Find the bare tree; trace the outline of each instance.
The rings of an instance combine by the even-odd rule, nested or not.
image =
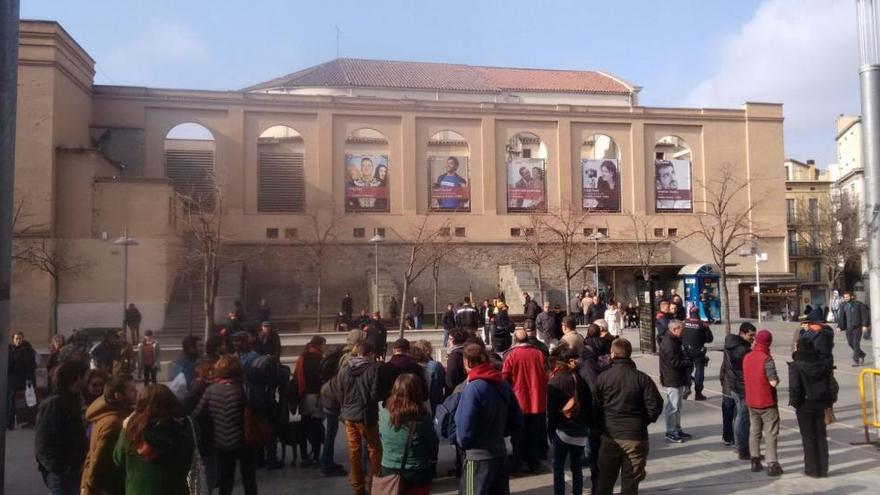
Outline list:
[[[449,235],[448,231],[442,231],[436,243],[430,245],[426,255],[431,263],[433,287],[433,307],[435,328],[439,328],[440,321],[438,300],[439,284],[441,269],[446,259],[453,257],[456,250],[449,241]]]
[[[431,215],[423,215],[413,226],[410,237],[407,241],[408,247],[408,258],[403,277],[404,282],[401,301],[402,306],[406,307],[409,287],[430,267],[434,266],[439,250],[437,244],[448,244],[449,220],[440,221],[440,225],[435,227]],[[404,338],[405,311],[401,311],[399,319],[399,332],[400,338]]]
[[[58,313],[60,281],[62,277],[77,277],[82,275],[90,268],[91,264],[87,258],[75,254],[68,240],[61,239],[34,238],[22,240],[19,247],[13,254],[13,259],[32,269],[47,274],[52,280],[52,335],[58,335]]]
[[[656,216],[637,213],[628,213],[627,215],[632,223],[636,248],[636,253],[642,277],[645,282],[650,282],[655,269],[654,263],[657,259],[658,250],[663,247],[663,243],[658,241],[654,233]]]
[[[530,264],[535,266],[537,270],[537,279],[539,298],[542,304],[546,301],[543,285],[543,280],[544,268],[554,255],[554,250],[552,245],[548,241],[548,236],[542,224],[544,220],[543,215],[537,214],[531,214],[526,223],[520,227],[524,237],[524,244],[521,249],[522,257]]]
[[[588,254],[584,229],[590,216],[589,212],[571,206],[570,202],[564,202],[564,207],[551,209],[540,219],[540,229],[544,232],[540,234],[549,241],[555,249],[555,254],[562,270],[565,280],[566,312],[570,311],[571,291],[571,281],[595,261],[597,253]]]
[[[756,234],[750,218],[752,212],[761,201],[749,202],[745,194],[750,182],[738,179],[738,174],[729,163],[724,163],[713,177],[707,181],[696,181],[706,191],[706,200],[699,202],[705,205],[705,211],[697,213],[698,228],[686,236],[694,235],[705,240],[710,249],[714,261],[720,272],[720,282],[722,294],[723,318],[725,325],[725,333],[729,334],[731,330],[729,294],[727,279],[731,256],[738,256],[740,249],[753,239]]]
[[[302,247],[306,257],[315,268],[316,276],[316,291],[315,295],[316,307],[316,321],[317,331],[321,332],[322,322],[322,303],[323,281],[325,266],[335,246],[342,216],[333,211],[326,215],[321,215],[320,212],[309,213],[305,215],[308,220],[308,226],[305,232],[305,236],[297,239],[296,244]]]
[[[799,228],[795,230],[799,246],[805,246],[809,250],[807,254],[815,257],[826,273],[829,298],[834,289],[840,286],[840,280],[847,266],[858,262],[864,249],[857,240],[860,230],[858,209],[846,196],[838,195],[827,201],[817,200],[814,207],[801,204],[797,218],[805,220],[801,225],[808,228]]]

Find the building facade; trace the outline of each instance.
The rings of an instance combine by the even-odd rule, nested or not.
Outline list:
[[[785,228],[782,111],[780,104],[747,103],[737,110],[638,107],[638,87],[609,74],[340,59],[239,91],[204,91],[94,85],[94,60],[55,22],[23,22],[21,28],[18,135],[16,153],[16,197],[28,222],[17,224],[17,243],[35,239],[62,247],[82,262],[76,272],[53,277],[16,262],[12,315],[16,328],[43,333],[50,326],[56,287],[60,329],[112,326],[121,319],[125,278],[128,298],[142,309],[145,328],[166,329],[199,284],[181,284],[182,236],[180,194],[221,202],[225,244],[247,261],[221,276],[221,305],[239,297],[249,306],[266,297],[277,316],[302,317],[315,313],[316,268],[302,250],[315,225],[333,224],[332,255],[324,276],[324,311],[333,314],[343,293],[351,292],[358,308],[379,305],[400,291],[414,230],[424,219],[444,226],[452,254],[439,269],[438,297],[442,305],[472,292],[477,298],[533,286],[536,273],[522,255],[530,218],[565,211],[585,212],[584,253],[591,252],[590,233],[602,231],[599,285],[612,287],[618,299],[635,299],[639,274],[632,214],[652,220],[651,241],[662,245],[654,261],[661,284],[678,287],[680,269],[713,263],[709,247],[694,234],[707,207],[706,186],[727,166],[748,185],[736,200],[738,209],[761,203],[749,213],[749,222],[768,257],[761,274],[784,277],[789,267]],[[563,305],[563,276],[554,266],[542,271],[548,299]],[[754,279],[749,264],[731,268],[731,299],[740,299],[740,286]],[[433,297],[433,276],[417,279],[410,293],[426,301]],[[112,241],[126,232],[140,242],[129,250],[127,278],[121,248]],[[582,271],[574,286],[592,285],[592,269]],[[378,248],[367,241],[377,232],[386,239]]]

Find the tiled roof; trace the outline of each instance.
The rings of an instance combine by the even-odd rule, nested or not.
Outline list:
[[[353,87],[407,89],[494,93],[504,91],[560,92],[571,93],[632,94],[638,90],[628,83],[604,73],[595,71],[556,70],[474,66],[458,64],[411,62],[340,58],[246,88],[242,91],[257,91],[271,89],[307,87]]]

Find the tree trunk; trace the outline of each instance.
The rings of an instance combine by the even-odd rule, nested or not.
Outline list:
[[[322,321],[322,285],[323,281],[322,272],[322,266],[319,262],[318,267],[317,279],[316,300],[316,322],[317,332],[321,333]]]
[[[52,302],[52,308],[53,312],[52,319],[52,335],[53,337],[58,334],[58,314],[59,298],[58,277],[53,277]],[[123,331],[125,330],[123,327]]]
[[[402,294],[400,313],[399,322],[399,338],[404,338],[404,327],[406,311],[406,303],[408,295],[409,284],[409,280],[406,276],[404,279],[404,284]]]
[[[570,315],[571,305],[571,279],[566,274],[565,289],[565,293],[566,301],[565,305],[566,309],[566,315]]]
[[[438,312],[438,294],[439,274],[436,269],[433,274],[433,296],[434,320],[434,328],[437,329],[439,328],[439,322],[440,320]]]
[[[727,283],[727,268],[725,264],[720,267],[721,274],[720,275],[720,281],[723,298],[722,300],[723,316],[725,327],[725,335],[729,335],[731,332],[730,307],[729,300],[729,291]]]
[[[217,290],[217,286],[219,275],[218,271],[212,268],[208,268],[205,272],[204,295],[204,312],[205,320],[204,337],[206,341],[212,335],[215,324],[215,302]]]
[[[539,296],[542,307],[546,300],[543,289],[543,283],[542,264],[537,264],[538,271],[538,275],[537,280]]]

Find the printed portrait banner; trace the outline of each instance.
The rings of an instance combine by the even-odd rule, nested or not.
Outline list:
[[[655,160],[655,189],[656,199],[655,210],[663,212],[671,212],[692,211],[691,160]]]
[[[389,211],[389,182],[388,155],[346,155],[345,162],[345,171],[346,185],[345,189],[346,211],[373,211],[384,212]]]
[[[532,158],[514,158],[507,162],[508,184],[507,191],[508,211],[517,212],[546,211],[545,163],[544,159]]]
[[[620,211],[620,177],[617,159],[582,159],[583,199],[583,206],[584,210]]]
[[[428,159],[430,206],[432,210],[441,211],[470,211],[469,173],[468,158],[463,156],[433,156]]]

